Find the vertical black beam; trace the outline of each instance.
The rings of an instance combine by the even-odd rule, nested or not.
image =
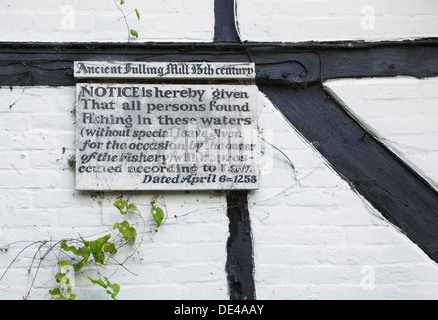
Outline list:
[[[230,300],[255,300],[254,270],[252,240],[251,235],[251,228],[248,207],[248,191],[232,191],[227,194],[227,212],[229,220],[229,238],[227,244],[227,256],[226,269],[229,288]],[[235,43],[241,42],[236,28],[235,13],[235,0],[215,0],[215,31],[214,42],[219,43],[224,43],[228,42]]]
[[[236,27],[235,14],[235,0],[215,0],[215,33],[214,42],[240,42],[240,41]]]
[[[248,191],[232,191],[227,196],[227,201],[229,224],[229,230],[230,234],[227,244],[227,257],[226,270],[228,275],[229,291],[231,300],[255,300],[254,266],[250,219],[248,208]]]

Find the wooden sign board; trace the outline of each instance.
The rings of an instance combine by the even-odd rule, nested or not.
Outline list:
[[[76,189],[81,190],[208,190],[257,189],[259,185],[259,173],[257,165],[258,144],[257,140],[256,86],[250,85],[128,84],[88,83],[78,83],[76,95],[77,146],[76,165]],[[75,74],[81,74],[82,70],[76,70]]]
[[[74,78],[81,79],[109,78],[112,79],[177,79],[181,80],[194,79],[220,79],[247,80],[254,80],[256,75],[254,63],[211,63],[201,62],[197,63],[175,62],[122,62],[116,61],[112,62],[90,61],[78,61],[74,63]]]

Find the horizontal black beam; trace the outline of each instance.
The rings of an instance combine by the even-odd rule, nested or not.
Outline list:
[[[36,85],[69,86],[75,83],[73,76],[73,62],[80,60],[101,60],[106,61],[119,60],[152,62],[150,61],[189,62],[203,61],[208,62],[256,62],[257,85],[307,85],[327,79],[353,77],[411,76],[421,78],[438,76],[438,41],[432,39],[419,41],[387,42],[367,44],[362,42],[352,43],[310,43],[306,44],[258,43],[229,43],[183,44],[167,43],[129,44],[125,52],[126,45],[98,43],[93,44],[35,43],[28,44],[18,43],[0,43],[0,85],[14,86]]]
[[[309,142],[317,142],[318,150],[330,163],[338,173],[342,176],[379,211],[390,221],[401,228],[409,238],[427,253],[433,260],[438,261],[438,194],[420,176],[371,136],[344,111],[323,89],[321,85],[315,84],[306,88],[278,87],[262,87],[261,89],[290,122]]]
[[[222,48],[231,49],[262,48],[277,48],[307,50],[332,49],[347,49],[351,50],[367,48],[409,46],[409,47],[420,46],[438,46],[438,37],[436,38],[423,38],[412,40],[367,42],[362,40],[352,41],[332,41],[326,42],[320,41],[298,42],[291,43],[287,42],[253,42],[247,41],[235,43],[221,41],[223,42],[130,42],[127,50],[132,50],[138,48],[143,48],[166,49],[173,48],[185,50],[212,48],[219,50]],[[18,49],[24,47],[50,51],[57,46],[59,51],[63,48],[70,49],[79,49],[84,48],[96,50],[113,50],[117,48],[125,49],[127,43],[119,42],[24,42],[0,41],[0,46],[4,48],[14,48]]]

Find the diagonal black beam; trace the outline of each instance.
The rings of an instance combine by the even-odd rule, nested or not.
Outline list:
[[[290,122],[294,126],[311,142],[317,142],[318,150],[345,179],[351,183],[359,193],[363,196],[390,221],[401,228],[411,240],[426,252],[433,260],[438,261],[438,195],[421,177],[372,137],[343,110],[323,89],[320,84],[315,84],[305,88],[269,87],[261,87],[261,89]]]

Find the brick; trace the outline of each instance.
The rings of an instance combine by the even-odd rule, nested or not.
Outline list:
[[[367,1],[325,0],[321,1],[283,0],[271,1],[269,7],[265,3],[259,5],[260,1],[246,0],[238,0],[238,17],[242,40],[253,41],[276,41],[289,42],[314,41],[359,40],[374,41],[408,39],[427,37],[432,37],[437,31],[436,21],[438,9],[436,3],[429,0],[421,0],[415,3],[411,1]],[[362,28],[362,19],[367,18],[366,14],[374,14],[375,28]],[[374,10],[369,13],[366,8]]]
[[[438,149],[436,127],[436,90],[431,89],[438,86],[437,79],[430,79],[423,81],[405,77],[393,79],[381,79],[377,81],[366,79],[362,81],[346,80],[330,82],[325,85],[350,113],[354,114],[364,127],[369,129],[376,137],[386,145],[402,159],[408,163],[437,189],[438,187],[438,179],[433,162],[437,160],[433,151]],[[419,154],[423,155],[428,161],[421,161]]]
[[[137,286],[139,285],[131,286],[123,286],[120,293],[120,299],[127,300],[162,300],[171,299],[180,300],[184,299],[185,295],[179,293],[180,286],[173,284],[158,284],[156,285],[145,285]]]
[[[98,202],[89,194],[75,191],[73,188],[63,189],[59,188],[53,189],[49,189],[40,188],[28,191],[28,203],[24,205],[40,208],[46,208],[49,203],[51,208],[67,208],[73,206],[78,206],[80,207],[89,205],[92,206],[99,206]]]
[[[305,265],[301,266],[281,265],[272,264],[274,265],[267,265],[259,269],[258,276],[271,284],[280,284],[286,282],[291,284],[300,285],[309,284],[309,279],[312,279],[312,281],[321,285],[325,285],[329,284],[333,285],[341,279],[348,283],[360,285],[361,276],[361,266],[342,266],[320,265]],[[281,278],[276,275],[282,274]]]
[[[108,4],[103,0],[87,3],[80,1],[47,4],[37,0],[30,6],[28,2],[18,1],[6,8],[10,14],[2,14],[0,21],[0,41],[31,41],[54,42],[60,41],[79,42],[87,41],[92,42],[125,42],[127,33],[122,15],[117,7],[112,2]],[[202,1],[188,1],[174,0],[160,1],[156,0],[146,3],[139,1],[133,0],[125,3],[122,8],[127,16],[130,28],[137,30],[141,36],[137,41],[149,41],[159,39],[164,42],[172,39],[176,41],[212,41],[214,34],[214,0]],[[74,24],[73,29],[61,24],[66,13],[61,9],[67,6],[72,7],[74,16]],[[133,10],[138,7],[142,19],[138,22]]]
[[[57,227],[65,228],[73,226],[77,229],[88,227],[93,227],[100,228],[104,230],[106,228],[102,228],[102,222],[101,211],[100,207],[96,206],[76,206],[78,207],[59,209],[61,208],[50,208],[47,210],[49,215],[51,215],[52,219],[52,224],[55,220]]]
[[[257,228],[258,233],[264,234],[257,243],[261,245],[264,244],[275,245],[285,243],[290,243],[296,245],[322,245],[320,246],[329,245],[345,245],[347,242],[347,238],[343,229],[339,227],[326,227],[328,226],[321,227],[305,226],[295,227],[291,225],[285,225],[281,227],[277,226],[274,233],[270,232],[269,233],[270,227],[261,228]]]
[[[29,13],[28,14],[24,13],[18,13],[8,14],[4,12],[0,16],[0,29],[2,32],[2,38],[9,39],[5,36],[8,34],[5,30],[9,30],[11,34],[19,32],[23,32],[24,33],[34,27],[35,20],[33,14]]]
[[[144,259],[144,263],[156,263],[173,264],[176,260],[180,263],[187,263],[189,260],[198,263],[217,262],[222,261],[225,266],[226,252],[225,243],[212,243],[190,244],[181,245],[180,243],[169,244],[163,239],[158,245],[158,241],[149,244],[145,244],[144,249],[145,254]]]
[[[399,242],[399,238],[396,236],[394,236],[394,229],[388,226],[384,227],[374,227],[376,226],[368,227],[370,226],[364,227],[358,226],[356,227],[349,227],[345,229],[346,235],[347,240],[349,244],[359,243],[362,244],[390,244],[394,243],[395,244]]]
[[[180,297],[184,297],[189,300],[204,300],[207,295],[213,300],[225,300],[229,299],[228,288],[227,284],[222,281],[218,283],[196,284],[195,285],[191,284],[183,286],[179,286],[177,291]]]

